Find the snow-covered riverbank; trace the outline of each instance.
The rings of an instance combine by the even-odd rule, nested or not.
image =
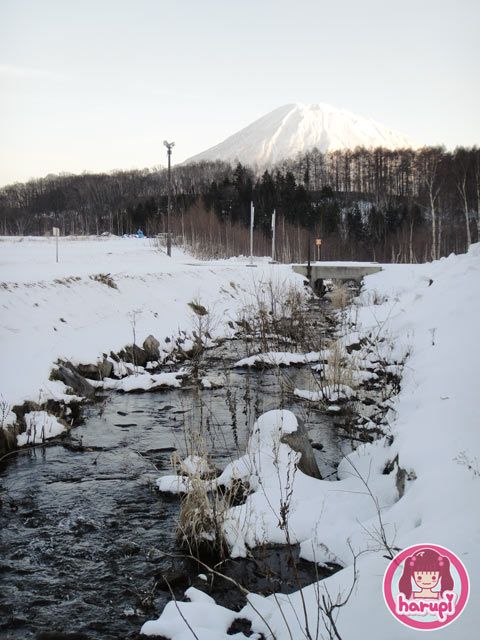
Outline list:
[[[254,288],[254,282],[265,280],[302,284],[302,278],[283,265],[268,265],[268,259],[256,260],[257,268],[249,268],[247,258],[202,263],[176,249],[171,259],[155,248],[151,240],[131,238],[68,238],[60,240],[60,260],[55,264],[55,240],[43,238],[4,238],[0,239],[0,303],[2,310],[0,324],[1,361],[0,380],[0,396],[11,406],[27,400],[41,401],[59,395],[58,383],[48,381],[52,365],[59,358],[79,363],[95,363],[104,353],[115,352],[132,343],[134,328],[138,345],[151,333],[160,341],[160,349],[169,350],[178,330],[192,330],[192,310],[187,304],[195,299],[212,310],[213,321],[210,330],[219,334],[231,331],[227,321],[235,321],[240,307]]]
[[[343,640],[358,638],[406,640],[419,634],[403,627],[390,615],[383,602],[382,581],[387,562],[382,541],[383,527],[387,543],[396,548],[421,543],[439,544],[456,552],[470,573],[472,592],[464,613],[452,626],[436,632],[439,639],[470,639],[480,624],[478,576],[480,572],[480,514],[477,504],[480,485],[480,412],[478,405],[480,346],[480,245],[473,246],[469,253],[422,265],[386,265],[383,272],[366,278],[362,294],[349,315],[356,320],[356,342],[366,335],[386,338],[377,348],[392,362],[408,353],[400,390],[388,415],[388,436],[361,446],[339,466],[337,482],[308,478],[297,471],[292,485],[288,451],[279,471],[264,465],[263,488],[252,493],[245,504],[231,510],[227,520],[227,534],[233,555],[244,555],[253,544],[285,541],[277,522],[283,490],[278,491],[278,481],[290,491],[289,516],[291,538],[300,543],[304,558],[339,562],[345,568],[321,583],[334,600],[349,592],[353,570],[352,548],[357,555],[358,579],[349,601],[339,610],[336,624]],[[258,261],[252,270],[245,259],[204,263],[177,251],[172,259],[157,251],[148,240],[124,238],[61,240],[60,262],[56,265],[54,240],[2,238],[0,242],[1,357],[0,396],[10,405],[62,395],[64,387],[48,379],[54,362],[59,358],[78,363],[93,363],[105,353],[116,352],[134,340],[140,344],[151,333],[159,340],[161,350],[168,353],[179,330],[191,331],[195,320],[189,302],[196,300],[213,311],[212,335],[231,333],[240,308],[254,295],[259,282],[273,281],[303,287],[301,278],[285,265],[269,265],[267,259]],[[278,640],[305,638],[303,610],[307,609],[311,629],[316,629],[319,587],[313,585],[292,596],[250,597],[256,611],[248,604],[241,615],[252,620],[254,629]],[[191,590],[192,603],[170,604],[158,622],[148,623],[144,632],[161,632],[175,640],[226,639],[226,629],[236,614],[220,608],[206,596]],[[257,468],[271,446],[254,449]],[[322,626],[318,637],[329,637]]]
[[[388,415],[388,435],[372,443],[362,445],[340,464],[337,483],[308,478],[298,470],[293,473],[287,446],[279,443],[284,422],[290,419],[279,412],[270,414],[257,429],[278,440],[254,449],[237,463],[237,475],[249,467],[255,479],[255,489],[243,506],[231,508],[225,527],[233,555],[243,555],[249,546],[270,541],[284,542],[285,532],[279,524],[288,497],[289,526],[292,539],[301,542],[303,556],[317,561],[338,560],[346,567],[328,579],[289,596],[279,594],[265,598],[250,594],[249,603],[236,617],[250,618],[253,630],[277,640],[337,637],[347,640],[358,638],[401,640],[418,637],[418,631],[405,628],[390,615],[383,601],[382,580],[388,564],[388,550],[429,543],[447,547],[460,557],[471,577],[471,599],[461,617],[450,626],[436,631],[436,638],[470,640],[480,624],[478,601],[480,594],[477,577],[480,573],[480,511],[477,504],[480,485],[480,411],[478,406],[480,347],[478,336],[480,321],[480,245],[474,245],[467,255],[453,256],[428,265],[388,265],[383,272],[366,278],[364,290],[353,311],[360,336],[376,334],[386,339],[392,361],[408,352],[400,391]],[[226,640],[228,627],[235,615],[194,589],[187,594],[192,603],[169,604],[158,621],[147,622],[142,631],[147,634],[162,634],[174,640]],[[333,612],[338,636],[333,634],[329,618],[319,613],[319,601],[328,593],[333,602],[346,600],[344,606]],[[352,586],[354,555],[358,575],[350,597],[346,597]],[[272,461],[272,451],[278,451],[277,462]],[[306,613],[310,636],[306,632]]]

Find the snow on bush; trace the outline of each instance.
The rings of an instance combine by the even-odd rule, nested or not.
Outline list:
[[[236,362],[233,367],[252,367],[261,365],[274,367],[275,366],[285,366],[298,365],[316,362],[328,359],[328,353],[325,351],[304,353],[278,352],[277,351],[259,354],[244,358]]]
[[[297,389],[294,389],[294,396],[314,402],[326,401],[334,403],[338,402],[342,400],[347,400],[355,396],[354,390],[349,386],[342,384],[321,386],[318,391],[313,391]]]

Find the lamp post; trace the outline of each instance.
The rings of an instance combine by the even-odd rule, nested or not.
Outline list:
[[[307,243],[308,241],[307,250],[307,278],[310,282],[312,277],[311,260],[311,242],[312,220],[312,214],[311,210],[309,210],[306,217],[307,223]]]
[[[164,139],[164,144],[167,149],[168,165],[168,193],[167,216],[167,223],[166,227],[167,241],[167,252],[168,256],[171,256],[171,246],[170,223],[171,201],[171,159],[172,149],[176,143],[172,142],[168,142]]]
[[[307,278],[310,283],[312,274],[311,263],[311,233],[310,228],[309,226],[308,232],[308,236],[307,255]]]

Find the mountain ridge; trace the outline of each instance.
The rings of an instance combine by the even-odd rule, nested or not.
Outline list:
[[[295,157],[316,147],[322,152],[349,149],[361,146],[369,148],[382,146],[389,149],[408,148],[415,148],[419,146],[411,137],[368,118],[356,115],[345,109],[339,109],[326,103],[305,104],[301,103],[288,103],[266,114],[214,146],[187,159],[185,163],[209,160],[239,161],[243,163],[262,167],[272,165],[282,160]]]

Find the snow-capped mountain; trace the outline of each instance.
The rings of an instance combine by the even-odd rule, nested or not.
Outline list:
[[[193,162],[219,159],[232,162],[238,160],[243,163],[251,165],[266,166],[287,158],[292,158],[315,147],[322,151],[332,151],[363,146],[368,148],[381,146],[392,149],[418,146],[410,137],[380,124],[371,119],[357,116],[346,110],[336,108],[326,104],[287,104],[267,114],[215,146],[190,158],[185,162]]]

